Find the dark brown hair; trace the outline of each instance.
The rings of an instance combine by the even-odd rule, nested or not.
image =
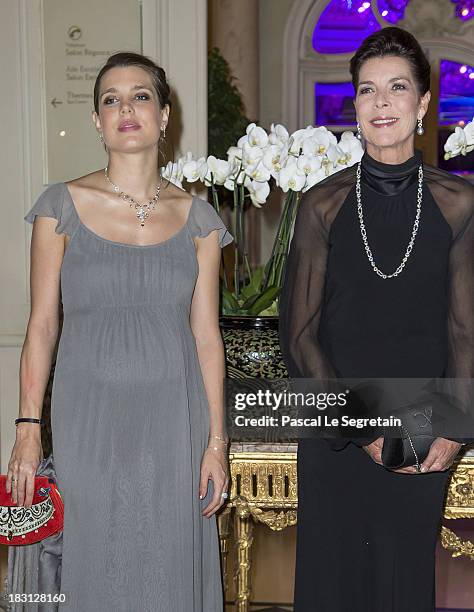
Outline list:
[[[411,33],[401,28],[392,26],[384,28],[365,38],[350,61],[350,71],[355,93],[358,86],[360,69],[363,63],[367,60],[374,57],[395,56],[404,58],[409,62],[420,96],[424,95],[430,88],[430,64],[419,43]]]
[[[102,78],[106,72],[115,67],[123,67],[134,66],[139,67],[146,71],[150,76],[161,108],[168,104],[171,109],[170,92],[170,88],[166,78],[166,74],[164,70],[149,58],[141,54],[130,52],[119,52],[109,57],[107,61],[98,73],[95,83],[93,96],[94,102],[94,108],[97,113],[99,112],[99,103],[100,83]]]

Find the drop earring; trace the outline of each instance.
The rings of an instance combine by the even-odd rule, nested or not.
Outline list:
[[[359,122],[357,122],[357,132],[356,136],[360,141],[362,138],[362,134]]]
[[[165,139],[166,139],[166,126],[161,130],[162,132],[162,138]]]
[[[416,131],[419,136],[421,136],[423,135],[425,130],[424,129],[422,123],[422,119],[418,119],[418,126]]]
[[[98,135],[98,139],[104,147],[104,148],[107,153],[107,144],[106,146],[105,141],[102,133],[99,133]]]

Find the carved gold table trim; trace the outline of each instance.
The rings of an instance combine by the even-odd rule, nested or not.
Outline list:
[[[225,509],[218,517],[223,564],[224,584],[227,589],[228,578],[227,573],[228,540],[232,526],[232,514],[233,518],[237,560],[234,578],[236,595],[234,608],[238,612],[247,612],[250,598],[250,577],[253,522],[263,523],[276,532],[297,523],[297,478],[296,445],[269,445],[268,450],[249,450],[253,445],[236,444],[231,447],[229,459],[230,464],[231,486],[229,501]],[[466,455],[453,464],[452,475],[447,493],[444,515],[447,519],[466,518],[474,518],[474,456]],[[474,544],[468,541],[464,541],[444,525],[441,531],[441,542],[444,548],[450,551],[453,557],[464,556],[474,560]],[[285,448],[285,453],[270,449]],[[254,444],[255,448],[265,447],[261,444]]]

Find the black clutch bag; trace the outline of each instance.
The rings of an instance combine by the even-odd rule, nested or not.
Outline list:
[[[381,457],[384,468],[395,469],[413,466],[419,471],[430,450],[431,445],[436,437],[433,432],[433,405],[429,402],[399,410],[393,417],[401,419],[401,426],[388,428],[384,435],[384,440]]]

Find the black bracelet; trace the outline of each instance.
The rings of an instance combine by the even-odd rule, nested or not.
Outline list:
[[[21,422],[29,422],[41,424],[44,424],[44,419],[30,418],[19,418],[15,419],[15,425],[16,425]]]

